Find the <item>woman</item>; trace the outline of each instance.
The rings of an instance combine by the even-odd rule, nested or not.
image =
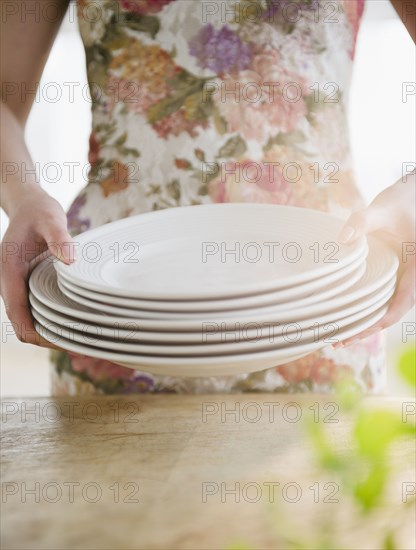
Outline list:
[[[112,220],[156,209],[213,202],[267,202],[313,208],[346,217],[353,211],[339,239],[350,242],[364,232],[377,232],[400,252],[403,243],[414,243],[415,174],[409,175],[382,192],[367,209],[354,183],[346,124],[346,103],[357,35],[364,5],[362,0],[310,0],[290,2],[286,0],[191,0],[78,0],[77,9],[93,103],[93,124],[90,140],[89,160],[91,165],[88,184],[75,200],[66,216],[59,204],[30,179],[22,183],[18,170],[3,183],[2,205],[11,219],[3,243],[20,243],[26,254],[5,254],[1,293],[19,339],[33,344],[48,345],[34,332],[26,294],[30,260],[52,243],[51,252],[57,254],[56,242],[60,244],[60,261],[71,262],[68,243],[74,235]],[[414,260],[401,264],[400,281],[386,316],[376,325],[352,341],[320,350],[302,359],[258,373],[229,377],[192,379],[152,376],[102,361],[54,350],[53,393],[73,393],[251,391],[330,391],[340,374],[351,374],[362,388],[377,391],[383,387],[384,353],[380,330],[396,322],[414,305]],[[67,6],[67,0],[55,1],[58,17],[25,15],[32,2],[17,2],[6,12],[3,48],[9,55],[2,65],[2,83],[21,82],[34,89]],[[32,165],[22,136],[32,101],[8,94],[1,106],[3,123],[2,162]],[[414,38],[414,19],[409,12],[409,3],[395,0],[393,4]]]

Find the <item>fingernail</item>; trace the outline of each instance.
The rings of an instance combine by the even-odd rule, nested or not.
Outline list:
[[[344,347],[344,343],[342,342],[338,342],[334,344],[333,343],[331,347],[334,349],[338,349],[339,348]]]
[[[56,256],[58,259],[60,261],[66,264],[69,263],[70,259],[66,257],[66,255],[60,252],[56,254]]]
[[[75,262],[77,259],[75,251],[74,251],[70,257],[68,258],[68,262],[71,263]]]
[[[338,238],[339,241],[345,243],[349,242],[355,234],[356,233],[355,228],[349,225],[346,225],[341,231]]]
[[[66,253],[61,253],[58,255],[57,256],[59,260],[67,264],[70,264],[76,261],[77,257],[76,259],[75,249],[74,251],[69,251],[71,252],[67,255]]]

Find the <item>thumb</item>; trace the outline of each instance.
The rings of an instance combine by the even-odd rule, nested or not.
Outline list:
[[[67,264],[71,264],[76,260],[75,245],[76,244],[67,230],[68,229],[55,226],[48,226],[44,233],[44,236],[49,252],[59,260]]]
[[[354,241],[359,237],[364,234],[375,231],[382,228],[386,222],[379,208],[371,204],[367,208],[357,211],[350,215],[350,216],[345,223],[338,236],[338,241],[344,243],[349,243]]]

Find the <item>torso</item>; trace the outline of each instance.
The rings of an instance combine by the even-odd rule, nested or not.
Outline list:
[[[68,213],[69,229],[74,234],[123,217],[157,209],[213,202],[257,202],[285,204],[331,212],[342,217],[363,203],[354,181],[347,130],[347,103],[357,33],[363,8],[363,0],[239,0],[101,0],[78,0],[79,25],[86,52],[87,72],[94,100],[89,159],[91,166],[88,184],[75,200]],[[178,379],[137,372],[103,361],[55,352],[54,393],[149,391],[198,392],[211,391],[330,391],[339,373],[349,371],[364,389],[379,389],[383,380],[384,354],[379,334],[344,350],[326,348],[298,361],[255,374],[216,378]]]

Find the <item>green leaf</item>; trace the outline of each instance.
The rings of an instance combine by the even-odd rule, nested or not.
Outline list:
[[[110,52],[122,48],[126,41],[126,36],[119,26],[118,27],[116,16],[113,16],[111,20],[109,25],[107,26],[105,35],[102,40],[102,42],[105,46],[108,52]]]
[[[382,458],[389,445],[399,436],[408,432],[401,420],[400,416],[393,412],[385,410],[377,411],[363,411],[357,419],[355,427],[355,439],[358,445],[359,450],[362,455],[370,457],[377,460]]]
[[[127,12],[122,15],[124,20],[122,23],[130,29],[151,34],[149,35],[154,39],[160,28],[160,23],[158,18],[154,16],[144,15],[139,15],[132,12]]]
[[[322,423],[316,422],[311,419],[305,423],[311,442],[314,446],[317,454],[317,458],[322,468],[333,471],[341,471],[345,466],[342,457],[337,456],[331,446]]]
[[[355,487],[354,494],[355,498],[361,505],[366,512],[367,512],[375,508],[379,503],[385,487],[388,477],[388,472],[387,468],[384,464],[380,464],[373,467],[370,473],[366,479],[357,483]]]
[[[137,158],[140,156],[140,152],[137,150],[133,148],[123,147],[119,147],[119,149],[118,149],[120,153],[126,156],[129,155],[133,156]]]
[[[316,111],[324,106],[329,105],[341,103],[340,102],[342,98],[342,94],[339,90],[334,94],[329,95],[319,90],[318,93],[318,101],[316,101],[316,94],[312,93],[309,95],[305,96],[304,100],[308,111],[308,117]]]
[[[72,372],[71,361],[68,354],[64,352],[56,350],[51,350],[51,360],[56,366],[57,371],[60,375],[63,372]]]
[[[181,196],[181,188],[180,183],[178,179],[175,179],[166,185],[166,189],[171,198],[175,200],[175,201],[179,201]]]
[[[215,128],[220,135],[224,135],[227,131],[227,124],[226,120],[222,117],[217,107],[213,108],[212,118]]]
[[[211,99],[207,101],[203,101],[200,89],[199,91],[193,94],[189,95],[185,98],[184,103],[186,111],[186,118],[193,120],[204,122],[211,116],[213,108],[213,103]]]
[[[416,348],[412,347],[404,352],[400,358],[399,363],[398,370],[403,380],[413,387],[416,387]]]
[[[275,136],[271,137],[263,148],[264,151],[266,152],[271,149],[275,145],[286,145],[293,146],[305,142],[306,138],[303,132],[296,129],[295,131],[287,133],[280,133]]]
[[[201,161],[201,162],[205,162],[205,154],[203,150],[198,148],[194,150],[194,153],[197,159]]]
[[[148,109],[147,116],[149,123],[153,124],[179,110],[183,105],[187,97],[191,96],[201,90],[204,84],[203,80],[194,79],[193,84],[182,87],[173,91],[170,96],[154,104]]]
[[[127,132],[124,132],[114,143],[115,146],[119,146],[124,144],[126,142],[127,138]]]
[[[202,89],[205,83],[206,79],[202,79],[197,77],[185,69],[182,69],[179,73],[175,74],[171,79],[170,77],[167,81],[169,88],[174,88],[177,92],[181,91],[186,93],[189,88],[197,86],[197,87]]]
[[[336,388],[337,401],[343,411],[350,411],[356,408],[361,401],[364,395],[364,393],[360,386],[352,377],[348,376],[347,378],[343,379],[336,383]]]
[[[384,539],[383,544],[382,550],[398,550],[398,548],[395,542],[394,537],[394,532],[390,532],[386,534]]]
[[[217,157],[237,157],[242,155],[246,150],[246,144],[244,140],[238,135],[230,138],[220,149],[218,153]]]
[[[108,78],[108,69],[111,58],[109,51],[101,44],[97,44],[86,48],[86,61],[88,69],[88,81],[90,89],[90,93],[92,96],[97,95],[97,86],[102,90],[106,89],[106,85]]]

